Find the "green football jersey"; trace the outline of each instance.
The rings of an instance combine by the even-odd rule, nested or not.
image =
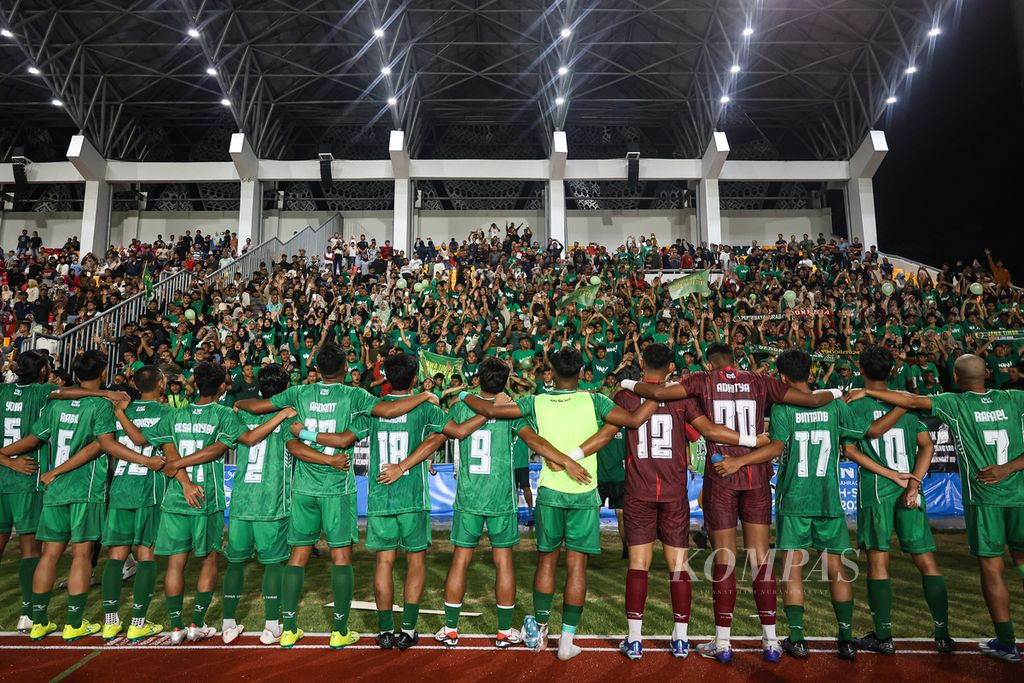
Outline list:
[[[48,384],[32,384],[28,385],[2,384],[0,388],[0,424],[3,430],[3,446],[7,446],[29,435],[32,426],[48,402],[50,392],[56,389],[56,385]],[[40,467],[37,473],[29,475],[20,473],[7,468],[0,468],[0,493],[24,493],[36,490],[39,486],[39,475],[45,472],[49,453],[47,444],[37,450],[17,457],[35,458]]]
[[[948,425],[957,450],[964,503],[1002,507],[1024,507],[1024,473],[1016,471],[997,484],[983,484],[976,478],[981,469],[990,465],[1004,464],[1024,453],[1024,390],[990,390],[984,393],[967,392],[960,394],[946,393],[931,397],[932,413]]]
[[[161,503],[166,489],[167,477],[161,472],[154,471],[140,464],[115,459],[114,472],[110,488],[110,507],[120,509],[136,509]],[[159,435],[159,427],[161,419],[173,410],[165,404],[154,401],[139,400],[130,404],[125,412],[131,422],[138,428],[148,440],[150,436]],[[162,449],[149,445],[141,448],[134,444],[119,422],[116,433],[118,441],[127,448],[148,457],[162,457]]]
[[[624,465],[626,454],[626,448],[625,429],[620,429],[609,443],[597,453],[598,459],[598,467],[597,474],[599,483],[625,481],[625,469]]]
[[[290,419],[277,426],[267,438],[252,446],[240,444],[237,453],[237,465],[232,491],[230,514],[231,519],[258,521],[283,519],[290,515],[292,468],[292,458],[286,448],[286,442],[293,438],[289,428],[295,420]],[[255,415],[240,410],[239,415],[246,429],[253,430],[272,419],[275,414]]]
[[[375,476],[389,464],[399,464],[418,447],[425,437],[438,431],[443,426],[445,419],[443,411],[431,403],[423,403],[406,414],[390,419],[369,416],[362,419],[361,432],[366,432],[369,443],[367,516],[392,515],[408,512],[430,510],[429,488],[427,483],[428,469],[425,461],[411,468],[395,483],[388,485],[379,484]],[[391,394],[382,400],[391,402],[409,395]]]
[[[515,484],[514,471],[515,467],[514,442],[519,440],[516,433],[528,423],[523,419],[511,420],[489,420],[480,428],[461,441],[456,441],[457,484],[454,509],[463,512],[488,516],[501,515],[516,511],[518,506],[518,496]],[[465,403],[460,401],[452,406],[437,432],[450,420],[460,424],[477,416]]]
[[[107,399],[90,397],[78,400],[50,401],[32,427],[32,434],[44,441],[50,442],[50,460],[47,469],[55,468],[68,460],[80,450],[94,441],[98,435],[116,432],[116,423],[112,404]],[[108,457],[104,452],[84,465],[57,477],[45,491],[43,501],[44,506],[57,506],[75,503],[102,503],[105,499],[107,480]]]
[[[870,397],[852,402],[849,406],[850,419],[849,428],[857,437],[850,440],[859,450],[876,462],[895,471],[908,473],[912,471],[916,463],[917,441],[918,434],[929,430],[914,412],[902,416],[896,424],[880,438],[870,439],[863,437],[875,420],[885,415],[892,409],[890,405]],[[858,505],[863,506],[889,503],[903,494],[905,489],[888,479],[858,467]]]
[[[182,459],[187,463],[189,456],[218,441],[233,449],[246,429],[237,415],[232,409],[217,403],[200,404],[193,404],[172,410],[163,416],[154,436],[148,439],[152,445],[157,446],[173,441]],[[181,484],[175,479],[170,480],[161,506],[162,511],[182,515],[205,516],[225,509],[223,457],[214,461],[186,467],[186,472],[193,483],[203,487],[205,498],[201,506],[197,508],[189,506],[185,499]]]
[[[305,429],[315,432],[339,433],[349,430],[358,416],[369,416],[379,399],[363,389],[336,383],[319,382],[314,384],[293,386],[271,398],[271,403],[278,408],[293,407]],[[342,471],[326,465],[315,464],[297,460],[294,467],[293,493],[311,496],[337,496],[355,493],[356,489],[353,469]],[[337,455],[338,449],[308,442],[308,446],[328,456]]]
[[[513,457],[513,469],[528,468],[530,463],[530,450],[526,443],[516,435],[513,439],[512,451]]]
[[[840,439],[848,434],[846,428],[849,408],[841,401],[833,401],[821,408],[803,408],[782,404],[774,404],[771,413],[770,438],[784,443],[784,451],[778,468],[776,488],[776,512],[780,514],[808,517],[841,517],[845,515],[841,503],[839,465],[841,453]]]

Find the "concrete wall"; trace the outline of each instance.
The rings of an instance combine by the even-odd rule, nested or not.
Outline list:
[[[598,243],[612,248],[623,244],[628,236],[655,234],[663,245],[681,238],[697,242],[696,214],[692,208],[674,211],[639,210],[631,211],[569,211],[567,217],[567,242]],[[135,238],[149,243],[161,234],[164,239],[198,229],[207,234],[216,231],[237,231],[237,214],[232,212],[116,212],[111,215],[110,244],[124,244]],[[754,238],[761,242],[774,242],[778,233],[800,235],[806,232],[814,237],[820,232],[831,234],[831,217],[828,209],[792,211],[722,211],[723,238],[727,243],[749,244]],[[437,242],[455,237],[461,241],[472,231],[488,227],[492,221],[503,228],[506,220],[528,224],[539,242],[545,238],[545,217],[542,211],[495,212],[481,211],[447,212],[443,211],[416,211],[413,223],[413,239],[431,237]],[[0,212],[0,244],[6,250],[13,249],[22,229],[39,232],[45,247],[60,246],[71,236],[81,234],[81,215],[77,213],[48,214]],[[332,216],[333,212],[290,212],[273,210],[264,213],[263,240],[276,236],[284,241],[308,225],[319,225]],[[381,243],[393,237],[393,218],[391,212],[342,212],[345,222],[344,237],[363,234]]]

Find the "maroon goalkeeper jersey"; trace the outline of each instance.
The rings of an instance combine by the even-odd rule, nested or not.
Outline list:
[[[742,435],[756,436],[763,431],[766,411],[772,404],[781,402],[788,389],[787,385],[780,380],[764,375],[728,368],[693,373],[684,378],[682,383],[688,395],[699,400],[707,417],[716,423],[738,432]],[[756,465],[744,467],[729,477],[715,479],[715,486],[721,484],[731,489],[742,490],[756,489],[768,485],[772,474],[771,462]],[[744,447],[709,443],[709,454],[719,452],[726,456],[745,455],[753,449]]]
[[[627,450],[625,466],[625,495],[634,499],[653,502],[675,501],[688,498],[687,488],[689,440],[685,430],[685,404],[692,402],[687,400],[662,403],[654,415],[638,429],[626,429]],[[612,400],[628,411],[633,412],[640,406],[642,399],[628,391],[619,391]]]

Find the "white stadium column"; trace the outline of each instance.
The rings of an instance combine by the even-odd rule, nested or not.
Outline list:
[[[253,245],[258,244],[262,241],[262,185],[258,178],[259,174],[259,161],[247,139],[243,133],[233,133],[230,141],[229,152],[240,180],[240,203],[237,235],[240,250],[248,238],[252,240]]]
[[[567,155],[567,139],[565,131],[554,131],[551,157],[549,161],[549,172],[548,189],[545,205],[547,232],[548,237],[557,240],[564,245],[568,245],[565,187],[564,179]]]
[[[883,160],[888,150],[886,138],[883,131],[870,131],[867,137],[850,160],[850,177],[846,189],[848,219],[850,238],[858,237],[866,250],[873,246],[878,246],[877,232],[873,188],[873,177]]]
[[[410,167],[408,152],[404,142],[404,131],[392,130],[389,141],[389,150],[394,178],[394,203],[393,216],[392,247],[397,251],[404,251],[408,257],[411,253],[412,237],[413,206],[414,202],[412,182],[409,177]]]
[[[701,161],[701,179],[697,188],[697,208],[699,235],[700,241],[707,242],[709,246],[713,244],[722,244],[723,238],[721,220],[719,186],[719,178],[730,151],[728,140],[725,133],[718,131],[713,134]]]
[[[85,191],[80,238],[82,255],[92,252],[99,258],[109,246],[111,199],[110,185],[106,180],[107,161],[83,135],[75,135],[71,139],[67,153],[67,158],[85,181]]]

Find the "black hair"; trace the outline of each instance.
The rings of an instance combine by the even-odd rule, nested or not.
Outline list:
[[[78,355],[74,360],[71,368],[75,377],[78,382],[89,381],[97,379],[101,377],[102,373],[106,370],[108,359],[107,355],[102,351],[93,349],[85,351]]]
[[[617,376],[618,381],[627,380],[638,381],[642,379],[642,375],[638,367],[632,364],[622,367]]]
[[[788,379],[793,382],[806,382],[809,377],[811,366],[811,357],[807,352],[797,349],[787,349],[778,355],[776,359],[776,366],[779,372]]]
[[[272,363],[262,367],[257,380],[261,397],[267,399],[284,391],[288,388],[290,381],[290,373],[281,365],[276,363]]]
[[[865,377],[873,381],[882,381],[887,380],[891,373],[894,363],[893,354],[883,346],[873,345],[865,348],[861,351],[859,361],[861,370]]]
[[[201,397],[207,397],[214,396],[219,393],[226,380],[226,374],[224,368],[220,364],[210,361],[203,361],[195,366],[193,373],[193,378],[197,389]]]
[[[479,368],[479,374],[480,386],[483,391],[492,394],[498,394],[504,390],[510,374],[510,368],[506,363],[493,356],[489,356],[483,360]]]
[[[583,366],[583,360],[582,355],[579,350],[572,346],[565,346],[554,353],[550,355],[550,360],[556,374],[561,378],[566,379],[577,378]]]
[[[387,356],[384,361],[383,368],[388,381],[394,390],[405,391],[411,388],[415,380],[419,366],[417,359],[408,353],[401,352]]]
[[[667,345],[660,343],[652,343],[645,347],[642,352],[642,358],[646,368],[649,370],[658,371],[667,369],[673,361],[673,352]]]
[[[711,343],[704,354],[709,360],[713,357],[722,357],[731,362],[734,358],[734,353],[732,347],[727,344],[719,342]]]
[[[340,345],[335,342],[326,342],[317,353],[315,362],[315,366],[324,377],[339,377],[344,374],[346,363],[346,354]]]
[[[45,369],[49,375],[50,358],[47,354],[38,350],[28,350],[18,355],[16,371],[18,384],[30,384],[40,382],[44,382],[47,378],[43,373]]]
[[[149,393],[156,390],[159,384],[162,374],[159,368],[153,365],[145,365],[134,373],[134,383],[139,392],[144,393]]]

